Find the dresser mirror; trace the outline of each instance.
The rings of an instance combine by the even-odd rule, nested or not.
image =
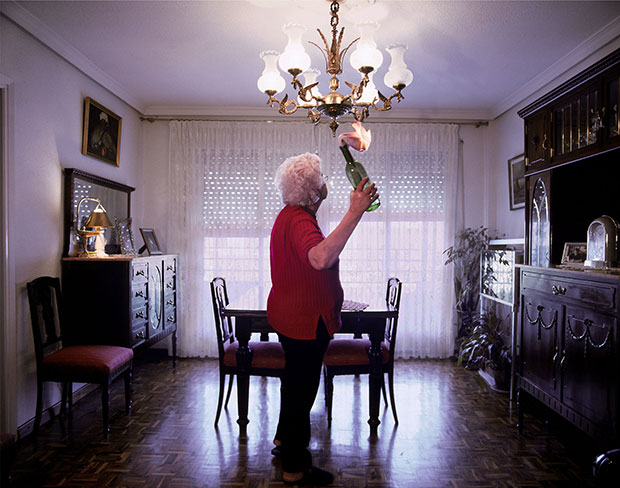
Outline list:
[[[83,203],[80,208],[80,216],[77,215],[78,205],[82,198],[89,197],[100,200],[112,223],[131,217],[131,193],[135,188],[73,168],[65,168],[64,173],[64,241],[63,256],[69,256],[76,237],[74,231],[77,219],[81,227],[97,203],[89,201]],[[105,230],[104,235],[106,242],[106,254],[121,254],[120,240],[114,227]]]

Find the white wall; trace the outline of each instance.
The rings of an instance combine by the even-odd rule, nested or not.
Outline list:
[[[8,428],[12,431],[34,417],[36,395],[35,362],[25,284],[36,277],[44,275],[60,276],[63,230],[63,167],[73,167],[137,188],[132,197],[132,211],[136,228],[141,225],[143,206],[141,123],[136,112],[118,98],[84,75],[6,18],[0,15],[0,76],[9,82],[8,89],[12,111],[8,137],[12,148],[12,159],[6,162],[11,179],[9,217],[9,261],[14,272],[9,286],[14,287],[15,301],[9,315],[12,319],[2,325],[3,337],[14,337],[14,343],[5,346],[15,351],[13,357],[3,358],[5,375],[14,377],[14,391],[9,393]],[[123,118],[120,151],[120,168],[81,154],[81,143],[84,99],[88,95]],[[59,394],[55,387],[47,385],[45,407],[59,400]]]

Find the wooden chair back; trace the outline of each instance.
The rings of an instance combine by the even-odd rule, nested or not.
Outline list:
[[[386,304],[389,309],[393,309],[399,311],[402,288],[402,282],[396,277],[388,278],[386,294]],[[393,361],[394,357],[394,351],[398,322],[398,316],[393,318],[388,319],[385,331],[385,340],[390,346],[390,360]]]
[[[62,348],[62,299],[60,283],[60,278],[44,276],[27,283],[27,286],[36,359],[38,368],[46,356]]]
[[[229,304],[229,300],[226,285],[224,278],[216,277],[210,283],[215,325],[218,343],[218,351],[220,360],[223,360],[225,346],[227,342],[232,343],[235,341],[231,317],[227,317],[223,313],[224,308]]]

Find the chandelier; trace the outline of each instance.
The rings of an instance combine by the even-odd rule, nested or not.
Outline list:
[[[391,44],[385,49],[391,56],[391,62],[383,82],[395,92],[387,97],[377,90],[372,79],[374,74],[383,62],[383,55],[377,48],[373,36],[379,25],[375,22],[365,22],[357,25],[361,35],[341,50],[341,45],[344,33],[344,26],[338,31],[338,13],[340,6],[338,0],[333,0],[330,5],[332,37],[330,46],[321,31],[317,29],[325,48],[309,41],[321,51],[325,57],[326,71],[331,77],[329,84],[330,92],[323,96],[319,91],[317,78],[320,74],[319,70],[310,67],[311,61],[300,40],[306,27],[298,24],[287,24],[282,28],[288,38],[288,43],[283,53],[271,50],[263,51],[260,56],[266,65],[257,83],[259,90],[269,96],[267,103],[270,107],[276,107],[279,113],[286,115],[295,113],[299,108],[306,109],[308,119],[317,125],[322,116],[331,117],[330,126],[335,137],[339,118],[350,113],[361,123],[368,116],[370,107],[378,111],[391,110],[393,98],[398,102],[403,99],[402,90],[413,81],[413,74],[407,67],[404,60],[405,44]],[[359,85],[344,81],[351,91],[345,95],[338,92],[340,83],[337,76],[343,72],[342,66],[345,56],[350,48],[357,43],[356,49],[350,55],[350,65],[361,73]],[[289,99],[288,93],[280,100],[274,96],[284,90],[286,83],[278,70],[278,66],[282,71],[287,72],[292,76],[291,84],[297,92],[297,99]],[[299,80],[298,75],[304,76],[304,84]]]

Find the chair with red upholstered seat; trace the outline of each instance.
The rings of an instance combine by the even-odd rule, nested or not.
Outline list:
[[[211,282],[211,292],[218,347],[220,382],[218,402],[214,425],[217,426],[221,412],[224,393],[226,375],[230,376],[229,385],[224,408],[227,407],[232,388],[234,377],[238,372],[236,353],[239,345],[235,338],[231,317],[223,316],[223,310],[229,303],[225,279],[216,276]],[[258,376],[281,377],[285,363],[283,350],[279,342],[250,341],[248,345],[252,355],[250,375]]]
[[[370,373],[370,359],[368,354],[371,344],[370,340],[357,338],[349,339],[336,339],[331,340],[323,359],[324,367],[325,399],[328,415],[328,422],[332,421],[333,377],[337,375],[357,375]],[[382,387],[384,399],[387,407],[387,399],[384,376],[387,372],[390,394],[390,400],[395,423],[398,424],[394,394],[393,380],[394,364],[394,354],[398,321],[398,316],[387,320],[384,337],[381,344],[382,354]],[[393,277],[388,279],[386,295],[386,304],[388,308],[399,310],[402,284],[398,278]]]
[[[62,335],[63,329],[63,304],[59,277],[41,277],[27,283],[29,302],[37,368],[37,399],[34,432],[38,431],[41,422],[43,386],[45,382],[62,382],[61,413],[65,413],[65,405],[72,406],[72,383],[87,383],[100,385],[102,390],[102,409],[104,437],[108,437],[109,429],[110,385],[114,379],[123,376],[125,381],[125,402],[126,412],[130,413],[133,351],[129,348],[106,345],[63,345]]]

